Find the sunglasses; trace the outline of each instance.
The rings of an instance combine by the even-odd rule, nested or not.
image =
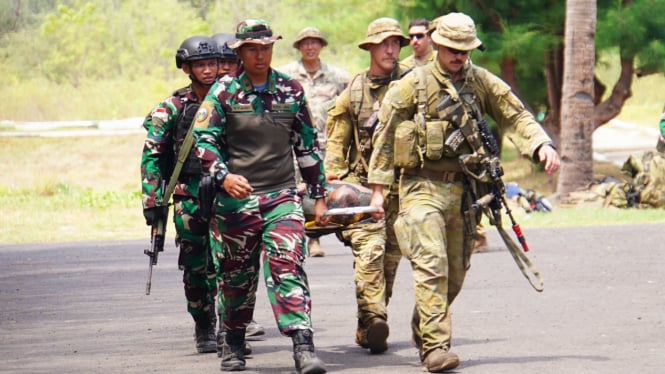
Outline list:
[[[410,34],[408,35],[410,40],[414,39],[419,40],[425,37],[427,35],[423,33],[419,33],[417,34]]]
[[[454,55],[459,55],[464,56],[468,54],[470,52],[468,51],[459,50],[447,47],[444,48],[450,53]]]

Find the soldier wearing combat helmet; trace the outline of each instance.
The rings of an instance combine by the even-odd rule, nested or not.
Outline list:
[[[403,35],[399,23],[391,18],[379,18],[369,24],[366,37],[357,47],[370,52],[370,68],[354,76],[349,85],[336,100],[336,105],[328,112],[327,133],[328,137],[325,166],[329,180],[339,179],[347,182],[367,185],[367,173],[372,147],[372,136],[376,122],[376,114],[390,82],[400,78],[401,72],[397,64],[400,49],[408,44],[409,40]],[[355,340],[357,344],[373,353],[382,353],[388,349],[387,340],[390,331],[387,322],[387,305],[391,295],[397,269],[401,256],[392,228],[398,205],[396,184],[386,200],[387,216],[385,220],[342,231],[340,235],[347,245],[351,246],[354,257],[354,279],[356,286],[357,312],[358,323]]]
[[[477,146],[478,124],[484,114],[491,116],[524,156],[536,162],[543,162],[545,171],[552,173],[559,169],[560,159],[548,136],[506,84],[495,75],[471,62],[468,55],[482,46],[471,18],[461,13],[451,13],[437,19],[437,26],[431,36],[437,52],[437,59],[426,66],[416,68],[402,79],[387,93],[379,112],[368,179],[373,188],[372,204],[378,208],[377,219],[383,217],[383,187],[393,185],[396,167],[400,172],[400,212],[394,226],[401,250],[412,263],[416,301],[412,321],[412,338],[419,351],[424,370],[431,372],[443,372],[459,366],[459,357],[451,351],[451,323],[450,306],[461,290],[471,252],[471,239],[465,237],[462,196],[476,185],[469,175],[463,173],[459,157],[472,153]],[[442,103],[460,103],[454,116],[445,111],[449,106],[437,109],[437,104]],[[417,135],[421,128],[425,135]]]

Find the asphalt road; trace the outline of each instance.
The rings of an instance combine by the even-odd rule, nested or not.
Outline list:
[[[663,225],[637,225],[590,228],[531,229],[524,232],[532,250],[528,254],[545,278],[545,292],[536,293],[521,274],[493,230],[489,232],[490,251],[475,255],[462,293],[452,307],[454,332],[452,349],[462,357],[457,373],[661,373],[665,371],[665,268]],[[193,323],[186,312],[175,248],[170,244],[154,271],[152,295],[144,295],[148,258],[142,254],[146,241],[89,242],[41,245],[0,245],[0,373],[219,373],[220,360],[213,354],[196,354],[193,340]],[[410,267],[404,259],[399,271],[394,297],[389,307],[389,349],[384,355],[371,355],[354,344],[355,306],[351,254],[330,235],[321,240],[328,251],[326,257],[306,260],[313,296],[313,314],[317,350],[331,373],[422,373],[418,357],[410,342],[409,320],[413,302]],[[247,363],[249,373],[294,373],[290,339],[278,335],[262,282],[255,317],[268,331],[263,339],[252,342],[255,351]]]

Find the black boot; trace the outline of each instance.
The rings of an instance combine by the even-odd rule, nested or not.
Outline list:
[[[211,353],[217,351],[216,332],[216,326],[217,322],[216,315],[213,308],[211,307],[210,313],[199,317],[195,322],[195,330],[196,348],[199,353]]]
[[[245,329],[239,329],[237,330],[227,330],[225,333],[224,343],[222,352],[221,371],[245,371],[245,359],[244,349],[245,343]]]
[[[218,357],[222,357],[223,352],[223,348],[225,337],[225,328],[223,324],[223,320],[220,315],[219,321],[220,321],[219,329],[217,333],[217,353]],[[245,340],[243,352],[246,357],[252,354],[252,348],[250,344]]]
[[[321,374],[326,373],[325,365],[322,360],[319,359],[314,352],[313,335],[312,330],[296,330],[291,336],[293,343],[294,358],[296,370],[298,374]]]

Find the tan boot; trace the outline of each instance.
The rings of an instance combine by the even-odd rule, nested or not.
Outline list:
[[[484,232],[479,232],[481,233],[477,233],[477,238],[474,242],[473,253],[477,253],[486,252],[488,249],[488,243],[486,235]]]
[[[437,348],[426,355],[423,361],[423,369],[429,372],[434,373],[439,373],[447,371],[456,368],[459,364],[459,357],[455,354],[441,348]]]
[[[320,246],[320,242],[319,238],[309,238],[307,243],[308,255],[311,257],[323,257],[325,256],[325,252],[323,250]]]
[[[380,318],[374,318],[370,323],[367,329],[367,341],[369,349],[372,354],[379,354],[384,352],[388,349],[387,340],[389,333],[389,327],[386,321]]]

